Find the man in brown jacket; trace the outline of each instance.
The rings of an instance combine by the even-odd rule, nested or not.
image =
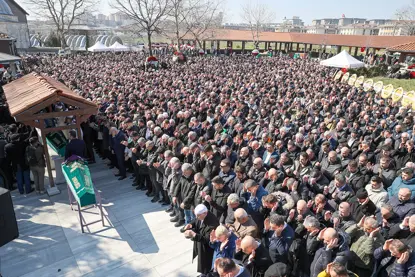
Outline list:
[[[230,227],[238,237],[242,239],[246,236],[251,236],[255,238],[259,238],[259,234],[257,225],[251,217],[247,213],[244,209],[240,208],[234,212],[235,220],[235,221]]]

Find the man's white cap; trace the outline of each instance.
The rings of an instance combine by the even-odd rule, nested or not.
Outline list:
[[[200,204],[196,206],[194,212],[196,216],[207,212],[208,211],[207,207],[203,204]]]

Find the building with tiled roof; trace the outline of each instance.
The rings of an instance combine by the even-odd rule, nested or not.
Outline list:
[[[388,51],[394,52],[409,53],[415,53],[415,41],[411,42],[398,45],[393,46],[388,48]]]
[[[27,12],[19,5],[13,0],[0,0],[0,32],[6,34],[10,37],[14,38],[16,43],[15,44],[16,48],[21,49],[28,48],[30,45],[29,32],[27,22]],[[0,50],[0,52],[5,52],[3,51]]]

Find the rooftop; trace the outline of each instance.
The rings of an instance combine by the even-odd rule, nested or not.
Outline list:
[[[384,48],[388,48],[398,44],[403,44],[413,42],[415,42],[415,36],[376,36],[352,35],[318,34],[292,33],[279,32],[260,32],[260,42],[283,42],[304,43],[317,45],[326,44],[324,45],[342,46]],[[245,41],[252,41],[252,35],[251,31],[245,30],[219,29],[214,29],[216,30],[207,31],[205,36],[209,36],[205,40],[210,41],[214,40]],[[189,35],[184,39],[191,39],[193,38]]]
[[[398,45],[393,46],[387,49],[390,51],[393,52],[415,53],[415,41],[413,42],[411,42]]]
[[[97,106],[96,105],[75,93],[63,84],[47,76],[43,76],[33,73],[24,76],[8,84],[3,87],[11,115],[16,116],[37,105],[52,99],[61,97],[68,98],[77,102],[82,103],[93,108]]]

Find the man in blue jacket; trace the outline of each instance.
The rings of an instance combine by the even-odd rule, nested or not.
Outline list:
[[[65,153],[65,160],[69,158],[70,156],[75,155],[84,158],[86,158],[86,145],[84,141],[80,139],[77,139],[77,134],[75,130],[70,130],[69,133],[69,142],[66,146]]]
[[[295,235],[294,231],[291,226],[286,223],[283,216],[276,214],[274,214],[265,220],[264,235],[264,242],[265,246],[269,249],[269,254],[271,258],[273,263],[281,262],[283,263],[287,263],[288,253],[290,247],[293,241]]]
[[[264,225],[263,217],[259,209],[262,207],[262,198],[269,193],[260,185],[252,179],[249,179],[244,182],[243,188],[243,192],[241,192],[241,195],[244,199],[247,204],[246,212],[250,215],[257,225],[259,230],[263,230],[263,223]]]
[[[398,195],[399,189],[404,188],[408,188],[412,193],[411,199],[415,199],[415,185],[414,170],[413,168],[409,168],[407,167],[402,170],[401,176],[399,176],[394,180],[392,184],[388,189],[388,195],[390,199],[393,196]]]
[[[120,176],[118,180],[122,180],[126,178],[125,157],[125,145],[126,143],[123,144],[127,139],[124,133],[113,126],[110,130],[111,137],[110,142],[110,146],[112,150],[116,157],[117,165],[119,170],[119,174],[115,174],[116,177]]]
[[[403,276],[408,277],[415,277],[415,256],[411,249],[401,241],[397,239],[390,239],[385,241],[384,245],[380,247],[374,251],[374,256],[376,260],[375,268],[373,272],[372,277],[399,277]]]

